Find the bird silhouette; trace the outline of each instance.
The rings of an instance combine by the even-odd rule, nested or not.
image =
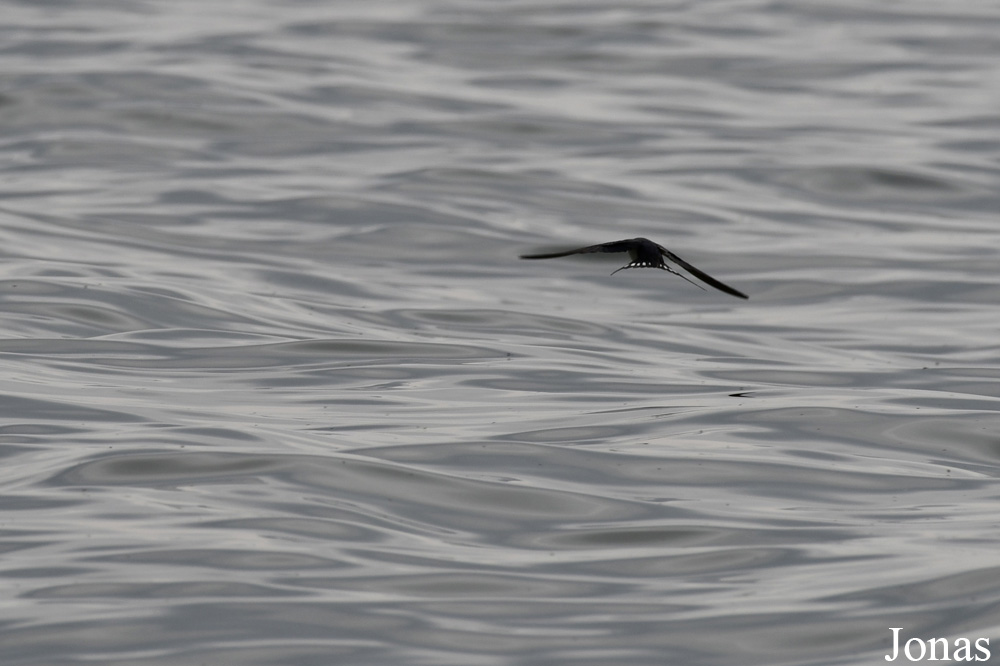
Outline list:
[[[544,259],[562,257],[577,254],[628,252],[631,260],[628,264],[612,272],[611,276],[622,270],[633,268],[658,268],[676,275],[701,288],[698,284],[666,265],[664,257],[681,267],[705,283],[723,292],[746,300],[748,296],[703,272],[664,247],[645,238],[633,238],[589,246],[560,252],[540,254],[521,255],[520,259]]]

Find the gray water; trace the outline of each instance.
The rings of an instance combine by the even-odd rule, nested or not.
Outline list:
[[[960,639],[993,639],[991,657],[1000,654],[1000,56],[1000,5],[992,1],[490,2],[3,1],[0,28],[0,452],[2,456],[0,662],[7,665],[665,665],[885,664],[894,626],[904,639],[945,638],[959,659]],[[656,270],[620,271],[623,254],[520,262],[520,254],[647,236],[751,297],[745,302]]]

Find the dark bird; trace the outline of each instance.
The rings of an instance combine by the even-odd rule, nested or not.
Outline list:
[[[594,245],[560,252],[541,254],[521,255],[520,259],[544,259],[562,257],[577,254],[628,252],[631,260],[628,264],[614,271],[611,275],[623,270],[633,268],[658,268],[678,276],[697,286],[701,287],[682,274],[667,266],[663,259],[665,258],[681,267],[705,283],[723,292],[739,298],[747,299],[748,296],[714,278],[690,264],[662,246],[645,238],[635,238]]]

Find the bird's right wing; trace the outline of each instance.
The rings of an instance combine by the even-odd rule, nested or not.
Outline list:
[[[625,252],[629,251],[631,241],[616,241],[607,243],[589,246],[560,252],[539,254],[524,255],[520,255],[520,259],[540,259],[555,258],[578,254],[595,253],[604,252],[608,253],[617,252]]]
[[[742,299],[748,299],[748,296],[732,287],[716,279],[685,261],[662,246],[658,246],[662,254],[671,261],[680,266],[693,275],[707,284],[723,292]]]

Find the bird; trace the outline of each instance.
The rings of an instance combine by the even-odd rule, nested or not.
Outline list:
[[[628,252],[631,260],[628,264],[612,272],[611,276],[622,270],[634,268],[656,268],[664,270],[680,277],[700,288],[702,287],[685,276],[666,265],[665,258],[681,267],[705,283],[725,293],[743,299],[748,299],[747,295],[703,272],[664,247],[648,239],[636,238],[609,242],[560,252],[537,254],[520,255],[520,259],[542,259],[555,258],[578,254]]]

